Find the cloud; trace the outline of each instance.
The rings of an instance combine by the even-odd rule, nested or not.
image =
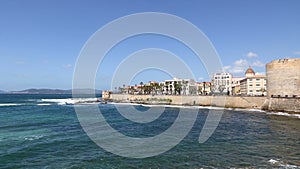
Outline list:
[[[300,55],[300,51],[296,51],[292,53],[294,54],[292,55]]]
[[[72,65],[70,64],[65,64],[61,66],[65,69],[71,69],[72,67]]]
[[[229,71],[231,68],[231,66],[227,65],[228,66],[224,66],[223,68],[225,72]]]
[[[201,81],[205,79],[203,77],[199,77],[198,80],[199,81]]]
[[[248,52],[247,55],[248,58],[253,58],[258,57],[258,54],[257,54],[253,52]]]
[[[249,65],[248,61],[244,59],[240,59],[235,61],[233,66],[225,66],[223,67],[226,72],[229,72],[235,74],[242,73],[246,70]]]
[[[14,64],[21,65],[25,64],[25,61],[19,60],[14,62],[16,63]]]
[[[245,72],[250,65],[254,67],[265,67],[265,63],[261,62],[263,61],[257,60],[253,62],[251,60],[251,62],[246,59],[239,59],[235,61],[233,61],[235,62],[231,65],[224,66],[223,69],[226,72],[228,72],[233,74],[240,75],[240,74]]]
[[[265,64],[258,60],[254,61],[256,62],[253,62],[252,66],[260,67],[264,67],[265,65]]]
[[[267,73],[263,72],[257,72],[254,74],[259,75],[265,75]]]

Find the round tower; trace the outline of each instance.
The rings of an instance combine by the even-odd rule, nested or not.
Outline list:
[[[271,62],[266,65],[267,83],[267,93],[268,97],[300,97],[300,58],[295,58],[291,59],[285,59],[275,60]]]

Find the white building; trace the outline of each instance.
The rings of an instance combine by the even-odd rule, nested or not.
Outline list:
[[[267,84],[265,75],[256,75],[254,71],[250,66],[245,72],[246,78],[240,81],[240,92],[242,95],[259,96],[266,96],[267,92],[267,88],[266,84]]]
[[[196,95],[197,93],[197,89],[196,82],[192,79],[183,79],[175,78],[171,80],[166,80],[164,81],[163,94],[172,95]]]
[[[244,77],[232,77],[232,88],[231,92],[232,90],[231,94],[234,95],[240,95],[241,94],[240,87],[240,81],[246,78]]]
[[[196,94],[201,95],[207,95],[211,94],[211,82],[197,82],[196,84],[198,88],[197,92],[198,90],[198,93]]]
[[[232,90],[232,74],[225,72],[221,72],[223,73],[215,73],[212,80],[213,86],[213,92],[215,93],[226,94],[230,94],[232,93],[231,88]]]

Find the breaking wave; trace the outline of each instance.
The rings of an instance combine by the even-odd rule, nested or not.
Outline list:
[[[300,114],[293,114],[281,112],[267,112],[267,114],[272,115],[285,116],[289,117],[293,117],[300,118]]]
[[[24,104],[16,103],[0,103],[0,107],[13,106],[19,106]]]
[[[299,169],[300,167],[300,166],[294,165],[289,164],[285,163],[284,162],[277,159],[278,160],[271,159],[268,161],[272,166],[276,166],[281,168],[290,169]]]

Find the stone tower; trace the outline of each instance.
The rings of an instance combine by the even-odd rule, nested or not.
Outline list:
[[[269,98],[276,97],[300,97],[300,58],[293,58],[291,59],[285,59],[275,60],[271,62],[266,65],[267,82],[268,96]]]

